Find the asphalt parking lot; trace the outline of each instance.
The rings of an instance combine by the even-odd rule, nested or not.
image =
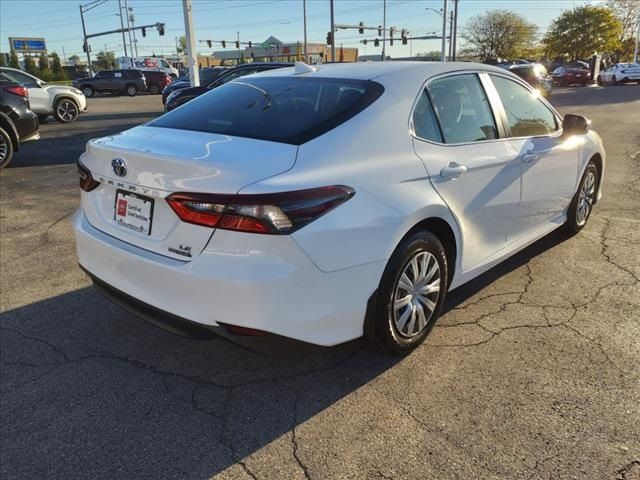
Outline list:
[[[176,337],[131,316],[98,295],[77,266],[69,218],[78,205],[77,177],[74,164],[87,139],[116,132],[151,119],[161,112],[160,96],[90,98],[89,111],[73,126],[50,122],[41,128],[42,140],[28,145],[0,175],[0,426],[0,477],[6,480],[31,478],[304,479],[640,479],[640,86],[559,89],[551,100],[561,112],[586,114],[604,139],[608,155],[603,197],[584,231],[572,239],[555,232],[449,296],[446,311],[426,343],[405,359],[384,357],[357,341],[339,347],[277,359],[263,357],[219,340],[199,342]]]

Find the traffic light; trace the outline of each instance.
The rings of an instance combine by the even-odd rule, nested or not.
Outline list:
[[[382,35],[382,26],[380,25],[378,25],[378,36],[381,37]]]
[[[212,42],[211,40],[207,40],[206,42],[208,47],[211,48],[212,46]]]
[[[401,31],[402,44],[405,45],[407,45],[408,41],[407,36],[408,33],[407,30],[403,29]]]
[[[158,31],[160,36],[164,36],[165,32],[165,24],[163,23],[156,23],[156,27]]]
[[[377,37],[374,41],[374,46],[377,47],[378,47],[380,43],[378,38]]]
[[[241,42],[237,41],[235,42],[236,48],[237,49],[241,48],[240,47],[240,43]]]
[[[142,36],[145,37],[146,37],[146,29],[144,26],[141,30],[142,32]]]
[[[221,41],[222,47],[226,49],[226,41],[224,40]]]
[[[365,38],[362,42],[364,46],[365,45],[366,46],[368,42],[367,38],[366,40]]]
[[[389,42],[390,46],[393,46],[394,42],[394,38],[393,37],[395,30],[395,28],[391,26],[389,30],[390,38]]]
[[[358,32],[359,34],[363,34],[364,32],[364,22],[359,22],[359,27]]]
[[[249,41],[248,44],[248,46],[251,50],[252,46],[252,41]]]
[[[333,45],[333,32],[328,32],[327,34],[326,41],[327,45]]]
[[[91,48],[87,41],[83,45],[83,53],[84,51],[86,54],[87,50],[90,54],[91,51]]]

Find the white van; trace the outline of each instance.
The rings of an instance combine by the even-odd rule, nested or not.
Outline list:
[[[161,71],[168,74],[173,78],[177,78],[179,74],[178,70],[173,67],[163,58],[151,57],[120,57],[118,60],[118,68],[123,69],[129,69]]]

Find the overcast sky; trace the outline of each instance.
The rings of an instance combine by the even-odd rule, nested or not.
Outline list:
[[[270,34],[285,42],[303,41],[303,0],[193,0],[196,35],[197,40],[220,40],[235,41],[238,30],[242,41],[263,42]],[[0,0],[0,51],[8,52],[8,37],[45,37],[49,51],[56,51],[61,55],[64,48],[67,58],[74,54],[82,55],[82,32],[78,0]],[[128,0],[138,25],[162,22],[166,24],[166,35],[161,38],[155,30],[148,31],[145,39],[138,34],[139,55],[168,54],[175,52],[175,38],[185,34],[181,0]],[[539,31],[543,33],[553,19],[563,11],[585,3],[598,4],[599,0],[459,0],[460,33],[464,34],[464,25],[469,18],[492,9],[510,9],[521,14],[539,26]],[[407,29],[415,36],[441,31],[442,23],[440,16],[427,8],[441,9],[443,0],[387,0],[387,25]],[[356,24],[362,20],[367,25],[376,26],[383,22],[383,0],[335,0],[335,23]],[[323,42],[329,29],[329,0],[307,0],[308,42]],[[94,33],[120,28],[117,0],[108,0],[86,14],[87,32]],[[354,30],[337,32],[335,44],[360,48],[360,54],[380,53],[381,48],[376,48],[370,43],[366,47],[358,42],[363,38],[375,38],[375,31],[361,36]],[[389,55],[396,57],[439,49],[440,40],[413,41],[410,48],[397,42],[386,50]],[[105,48],[115,51],[117,56],[123,55],[122,34],[113,34],[90,40],[93,54]],[[203,43],[198,43],[198,52],[204,54],[223,49],[218,45],[210,49]]]

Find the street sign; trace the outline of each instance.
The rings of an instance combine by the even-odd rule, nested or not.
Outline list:
[[[18,53],[47,53],[45,38],[17,37],[10,37],[9,39],[10,49]]]

